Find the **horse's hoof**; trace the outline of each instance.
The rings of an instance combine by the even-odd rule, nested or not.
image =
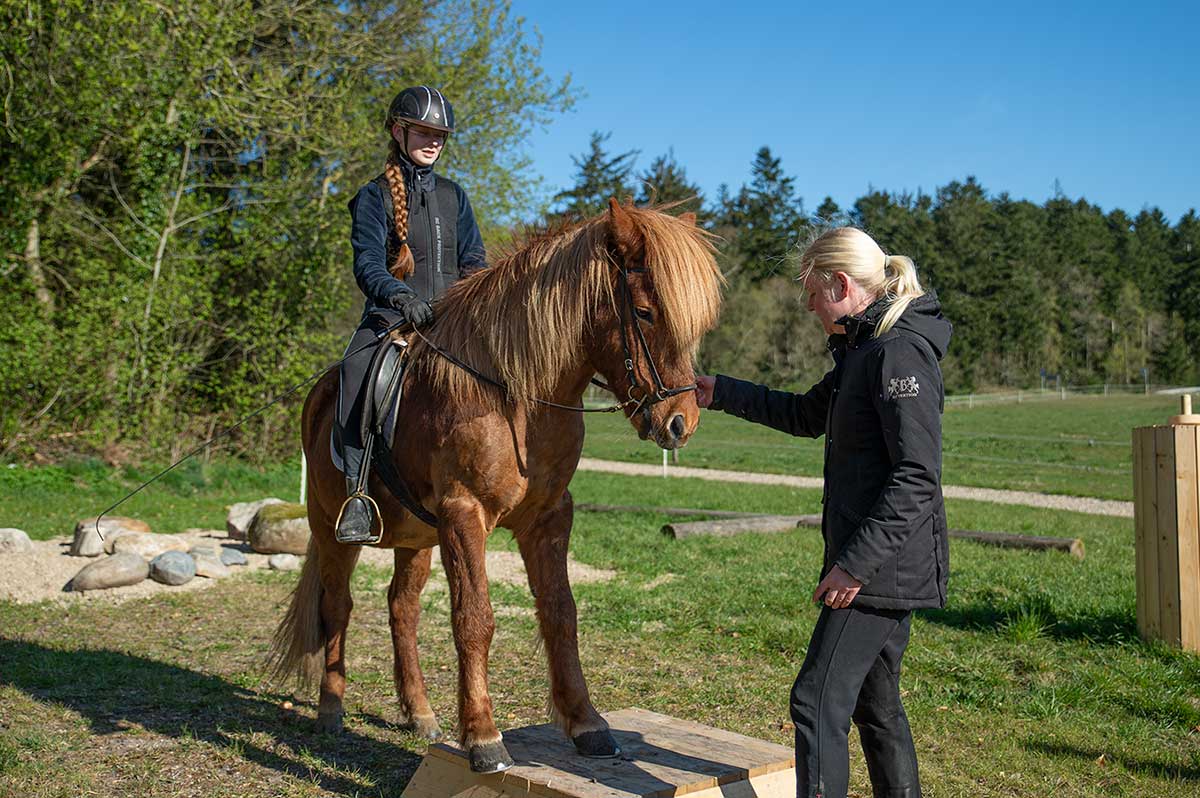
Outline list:
[[[319,713],[317,717],[317,724],[319,732],[330,734],[341,734],[343,730],[343,713],[338,712],[332,713]]]
[[[596,731],[585,732],[572,739],[580,755],[591,758],[615,758],[621,754],[621,750],[608,729],[601,729]]]
[[[507,770],[513,765],[513,761],[502,741],[498,740],[495,742],[470,746],[468,753],[471,771],[479,773],[494,773]]]
[[[441,739],[443,735],[435,716],[426,716],[413,718],[399,723],[398,726],[401,730],[415,734],[431,742],[435,742]]]

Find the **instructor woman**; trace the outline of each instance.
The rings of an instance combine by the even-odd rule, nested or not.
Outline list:
[[[804,662],[791,690],[790,709],[795,728],[797,795],[801,798],[845,798],[848,787],[848,736],[851,719],[858,728],[875,798],[916,798],[921,795],[915,749],[899,691],[901,660],[908,642],[912,609],[945,605],[948,567],[946,524],[941,485],[941,417],[944,393],[939,361],[946,352],[952,331],[934,294],[923,292],[910,258],[886,255],[870,235],[844,226],[822,234],[800,256],[800,276],[808,295],[808,309],[821,319],[835,366],[805,394],[777,391],[726,376],[698,377],[698,404],[799,436],[826,436],[823,508],[824,563],[813,601],[823,603]]]

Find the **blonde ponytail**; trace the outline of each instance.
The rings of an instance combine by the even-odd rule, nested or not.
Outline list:
[[[844,272],[869,294],[887,300],[887,307],[876,328],[876,337],[891,329],[913,300],[924,293],[917,276],[915,265],[911,259],[905,256],[887,255],[867,233],[854,227],[844,226],[827,230],[812,241],[799,256],[799,280],[807,280],[810,274],[826,284],[830,283],[835,272]]]
[[[883,296],[888,300],[887,309],[876,327],[876,336],[882,335],[891,329],[910,304],[912,300],[921,296],[924,292],[918,280],[915,265],[911,259],[905,256],[885,256],[884,270],[885,280]]]
[[[407,188],[399,157],[399,142],[393,139],[384,172],[392,198],[395,229],[401,243],[394,261],[389,266],[389,272],[398,279],[404,280],[411,276],[415,270],[414,257],[407,242],[408,234],[408,219]]]

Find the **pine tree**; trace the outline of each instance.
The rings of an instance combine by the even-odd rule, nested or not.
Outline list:
[[[757,151],[752,167],[751,183],[743,186],[736,197],[725,201],[720,209],[719,225],[735,232],[731,245],[743,269],[755,280],[786,271],[785,257],[799,242],[805,228],[802,199],[796,195],[795,178],[784,173],[780,159],[772,156],[768,146]]]
[[[679,214],[690,211],[696,213],[702,220],[707,215],[703,211],[703,194],[701,188],[687,179],[686,170],[676,161],[673,150],[656,158],[647,170],[637,177],[639,191],[636,201],[638,205],[660,205],[680,202],[666,211],[672,214]]]
[[[816,218],[823,223],[839,225],[842,224],[842,219],[844,215],[836,202],[829,196],[827,195],[815,212]]]
[[[571,157],[577,168],[576,182],[572,188],[561,191],[553,197],[553,201],[561,204],[561,208],[549,216],[552,221],[584,219],[602,213],[611,197],[623,202],[633,195],[630,178],[638,151],[632,150],[616,155],[610,155],[603,146],[612,133],[592,132],[588,153]]]

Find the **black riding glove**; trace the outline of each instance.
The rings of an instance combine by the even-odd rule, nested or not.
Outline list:
[[[417,327],[425,326],[432,322],[434,317],[434,312],[431,305],[411,291],[401,291],[391,295],[387,299],[387,304],[394,309],[401,312],[407,321]]]

